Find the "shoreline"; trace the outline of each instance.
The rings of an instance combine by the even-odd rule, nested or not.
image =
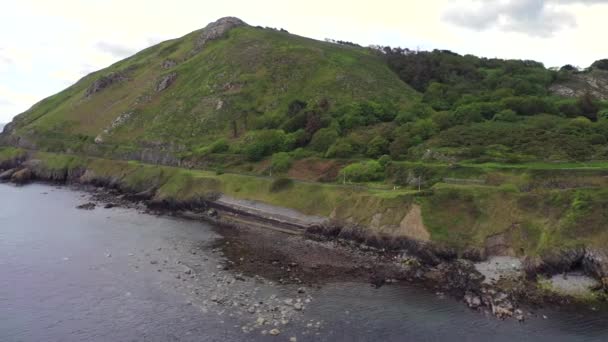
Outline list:
[[[520,276],[502,277],[491,283],[486,282],[473,261],[461,258],[453,251],[434,243],[405,239],[370,237],[337,222],[316,217],[307,221],[308,216],[289,217],[292,210],[286,209],[287,215],[270,215],[260,208],[268,209],[274,206],[264,205],[256,206],[256,202],[237,200],[218,194],[187,202],[155,199],[153,189],[137,193],[126,191],[115,184],[95,180],[83,181],[86,170],[66,175],[65,179],[58,179],[52,175],[42,175],[26,165],[27,160],[14,161],[11,178],[15,183],[24,184],[33,181],[50,182],[56,184],[76,186],[86,190],[93,186],[98,189],[93,196],[94,200],[110,206],[138,206],[150,213],[177,216],[188,219],[203,220],[220,226],[245,230],[255,228],[291,234],[304,241],[313,241],[343,249],[350,255],[363,255],[367,262],[362,262],[363,266],[346,265],[341,271],[360,278],[365,277],[376,287],[397,282],[405,282],[421,286],[440,294],[446,293],[462,301],[473,310],[491,313],[501,319],[512,317],[520,321],[525,320],[526,314],[519,307],[544,305],[548,304],[591,303],[588,298],[582,299],[571,296],[552,293],[538,287],[535,281],[529,279],[524,275],[525,267],[519,269]],[[311,264],[303,274],[316,273],[321,275],[310,278],[319,281],[340,267],[321,272]],[[266,265],[260,261],[255,267],[263,269]],[[13,178],[17,173],[21,178]]]

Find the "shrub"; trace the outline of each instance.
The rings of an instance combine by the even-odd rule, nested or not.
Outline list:
[[[284,172],[288,171],[291,166],[292,162],[292,157],[286,152],[281,152],[273,154],[271,161],[271,166],[273,171],[278,172]]]
[[[258,161],[267,156],[276,152],[288,150],[290,146],[287,144],[286,134],[281,130],[262,130],[251,132],[245,137],[243,151],[251,161]]]
[[[229,149],[229,145],[226,139],[222,138],[213,143],[210,147],[210,152],[213,153],[220,153],[227,152]]]
[[[496,121],[511,122],[515,122],[519,120],[519,118],[516,113],[513,110],[507,109],[499,112],[495,114],[493,120]]]
[[[381,136],[375,136],[369,143],[367,147],[366,153],[367,157],[376,158],[387,153],[388,153],[389,141]]]
[[[348,142],[344,140],[340,140],[332,145],[328,150],[326,154],[326,157],[331,158],[335,157],[340,158],[347,158],[352,156],[354,151],[353,146]]]
[[[322,128],[316,132],[313,136],[311,141],[309,145],[311,149],[315,151],[325,153],[330,146],[335,143],[338,138],[338,132],[331,128]]]
[[[281,178],[276,179],[271,183],[270,188],[270,192],[276,192],[283,191],[293,186],[294,183],[293,180],[288,178],[283,177]]]
[[[388,155],[384,154],[386,155],[382,155],[378,160],[379,164],[381,165],[383,169],[386,169],[388,165],[392,162],[392,158]]]
[[[346,181],[363,182],[381,180],[383,177],[383,169],[379,162],[371,160],[373,161],[362,162],[351,164],[347,166],[340,171],[340,177],[346,180]]]

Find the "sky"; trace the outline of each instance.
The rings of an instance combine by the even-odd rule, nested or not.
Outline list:
[[[608,17],[608,0],[347,0],[310,0],[304,1],[282,0],[232,0],[228,1],[188,0],[21,0],[5,1],[0,12],[0,123],[10,121],[12,117],[26,110],[38,101],[67,87],[90,72],[100,69],[161,41],[182,36],[224,16],[236,16],[249,24],[288,29],[292,33],[318,39],[330,38],[355,42],[365,46],[372,44],[407,47],[411,49],[448,49],[458,53],[489,57],[531,59],[542,62],[548,67],[569,64],[587,68],[595,59],[608,58],[608,47],[605,43],[606,21]]]

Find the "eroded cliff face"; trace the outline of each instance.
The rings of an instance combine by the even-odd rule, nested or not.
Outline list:
[[[558,82],[554,84],[549,88],[552,93],[558,96],[573,98],[579,97],[587,93],[591,94],[595,98],[599,100],[608,100],[608,71],[594,69],[590,71],[582,73],[572,73],[567,80]]]

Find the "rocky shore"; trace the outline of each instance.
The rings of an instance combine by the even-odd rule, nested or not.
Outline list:
[[[154,188],[138,193],[122,187],[111,178],[97,178],[85,170],[52,170],[40,166],[40,161],[23,159],[0,163],[0,181],[10,181],[16,184],[25,184],[32,181],[52,182],[87,187],[93,194],[90,202],[83,203],[79,208],[91,210],[98,205],[108,208],[117,206],[132,207],[154,214],[175,215],[193,219],[209,221],[227,229],[223,232],[229,242],[218,247],[227,257],[226,269],[234,269],[238,274],[259,275],[280,283],[311,286],[330,280],[366,280],[376,287],[403,282],[420,285],[433,290],[440,296],[445,294],[460,298],[472,309],[486,312],[502,319],[512,317],[522,322],[532,312],[521,308],[550,303],[562,304],[577,301],[577,297],[567,294],[559,294],[538,286],[537,277],[565,273],[575,270],[580,270],[597,280],[594,291],[602,298],[608,285],[608,257],[603,252],[584,248],[557,252],[548,256],[520,259],[489,259],[484,251],[471,250],[461,254],[450,248],[430,242],[366,234],[366,229],[317,217],[309,217],[289,211],[275,212],[269,206],[227,198],[219,194],[185,202],[156,198]],[[306,307],[305,298],[290,304],[295,310]],[[250,229],[257,229],[254,235]]]

